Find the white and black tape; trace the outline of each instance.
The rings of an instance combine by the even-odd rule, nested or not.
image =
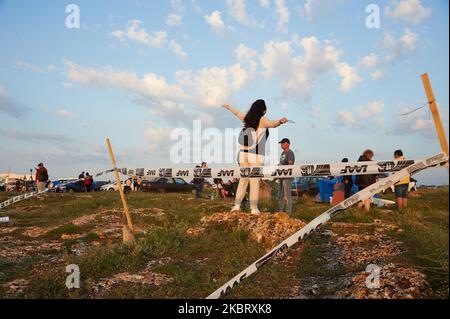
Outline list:
[[[275,165],[265,166],[241,167],[234,166],[203,168],[189,168],[173,167],[151,168],[118,168],[119,173],[130,176],[151,177],[188,178],[265,178],[269,179],[278,178],[315,177],[354,175],[383,174],[396,172],[417,162],[417,160],[405,160],[397,161],[393,160],[391,161],[377,161],[337,163],[307,164],[291,165],[279,166]]]
[[[443,153],[437,155],[420,161],[416,161],[398,171],[389,177],[382,179],[358,192],[342,202],[326,211],[314,219],[301,229],[286,239],[262,257],[253,263],[237,275],[223,285],[207,297],[207,299],[215,299],[219,298],[241,283],[243,279],[247,278],[254,273],[274,256],[279,252],[287,249],[302,240],[307,236],[311,234],[320,226],[344,210],[363,200],[368,199],[374,195],[388,188],[403,179],[426,168],[437,165],[444,164],[448,161],[447,156]],[[404,165],[398,163],[390,164],[383,166],[383,170],[389,171],[394,167],[398,167]]]

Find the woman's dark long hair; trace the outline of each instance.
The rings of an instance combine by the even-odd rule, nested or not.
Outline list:
[[[264,100],[260,99],[259,99],[254,102],[244,118],[244,128],[252,128],[257,131],[259,124],[260,120],[264,115],[266,112],[267,108]]]

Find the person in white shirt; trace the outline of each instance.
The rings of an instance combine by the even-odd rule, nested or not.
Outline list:
[[[240,149],[238,156],[238,162],[241,167],[264,166],[265,143],[269,134],[268,128],[274,128],[289,121],[284,117],[279,120],[269,120],[264,116],[267,110],[267,108],[264,100],[259,99],[254,102],[248,112],[245,114],[227,104],[222,106],[232,112],[243,124],[243,129],[239,137]],[[252,215],[260,212],[258,208],[260,178],[241,178],[237,190],[234,205],[230,212],[240,211],[240,206],[245,196],[248,185],[250,184],[250,207]]]

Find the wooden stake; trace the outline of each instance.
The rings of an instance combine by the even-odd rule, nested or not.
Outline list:
[[[127,222],[127,225],[124,225],[123,235],[123,239],[124,243],[133,242],[134,242],[133,229],[132,221],[131,218],[126,200],[122,187],[122,184],[120,178],[119,173],[117,170],[115,158],[112,150],[109,138],[107,138],[106,141],[109,153],[117,182],[118,188],[124,209],[125,214]],[[127,226],[128,228],[125,227]]]
[[[445,134],[441,120],[439,111],[437,103],[434,96],[429,78],[427,73],[421,74],[423,85],[425,90],[432,116],[433,116],[434,122],[439,140],[440,142],[442,151],[449,157],[449,149]],[[448,164],[447,167],[448,170]]]

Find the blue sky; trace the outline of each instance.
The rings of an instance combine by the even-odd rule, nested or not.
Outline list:
[[[220,130],[230,127],[239,127],[239,122],[219,106],[225,102],[245,111],[256,98],[263,98],[268,103],[268,118],[277,119],[285,116],[296,122],[279,128],[278,135],[290,137],[298,162],[340,161],[343,156],[355,160],[364,149],[373,148],[376,159],[390,159],[394,150],[401,147],[408,158],[422,158],[439,152],[440,148],[427,107],[404,118],[400,114],[424,104],[426,100],[420,77],[425,71],[429,74],[448,136],[449,36],[448,1],[402,0],[395,1],[305,0],[143,1],[20,1],[0,0],[0,171],[26,172],[41,160],[49,168],[51,177],[75,176],[82,170],[94,172],[110,167],[104,140],[110,136],[120,166],[158,166],[170,162],[169,149],[174,142],[169,139],[170,132],[177,127],[192,129],[193,119],[201,119],[203,127],[216,127]],[[449,183],[446,170],[434,169],[418,175],[422,183]],[[67,29],[65,8],[72,2],[80,9],[80,28]],[[375,3],[380,8],[380,28],[366,28],[366,5]]]

